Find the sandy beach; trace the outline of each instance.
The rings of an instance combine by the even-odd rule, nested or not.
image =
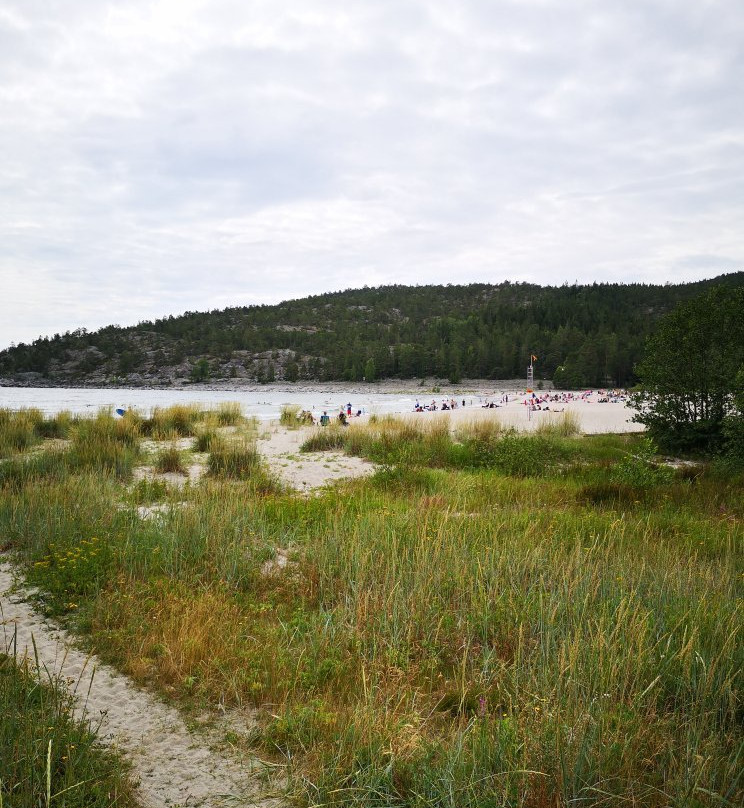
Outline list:
[[[602,401],[606,396],[596,393],[571,401],[546,403],[551,409],[532,409],[524,403],[530,395],[523,391],[518,395],[497,390],[494,397],[484,391],[481,395],[462,396],[456,409],[441,411],[441,393],[437,410],[420,412],[402,410],[393,416],[420,423],[435,419],[447,419],[452,432],[473,421],[495,421],[507,428],[514,428],[521,431],[532,431],[542,424],[559,421],[567,412],[577,416],[582,434],[619,433],[642,431],[643,426],[633,421],[635,411],[622,401]],[[283,483],[296,490],[308,492],[343,479],[370,475],[376,467],[370,462],[335,451],[300,453],[300,446],[314,432],[324,427],[306,426],[290,429],[273,422],[265,427],[258,442],[258,448],[271,470]],[[367,424],[372,414],[368,412],[349,418],[350,426]],[[500,402],[493,408],[484,406],[491,401]],[[336,417],[337,412],[330,411],[329,415]],[[509,401],[499,401],[508,395]],[[353,396],[349,396],[353,409]]]
[[[410,413],[411,418],[449,417],[451,428],[455,429],[464,422],[485,419],[495,420],[508,428],[512,427],[522,431],[532,431],[540,425],[560,420],[564,413],[572,413],[579,419],[580,431],[584,434],[619,433],[643,431],[644,427],[640,424],[632,421],[636,411],[622,402],[600,402],[597,393],[586,399],[547,405],[552,409],[546,410],[532,410],[523,403],[527,396],[523,393],[506,403],[498,404],[496,408],[485,408],[484,403],[489,399],[466,397],[466,405],[449,411],[419,412]]]

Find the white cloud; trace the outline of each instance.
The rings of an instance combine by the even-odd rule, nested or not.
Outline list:
[[[181,311],[271,301],[364,284],[525,280],[542,283],[602,280],[688,281],[744,267],[744,128],[740,96],[744,75],[744,7],[736,0],[682,4],[661,0],[631,0],[622,4],[512,0],[327,0],[315,3],[227,0],[72,0],[56,8],[41,0],[0,0],[0,281],[0,346],[75,327],[134,322]]]

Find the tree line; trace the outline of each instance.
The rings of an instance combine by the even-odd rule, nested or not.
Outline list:
[[[524,378],[530,355],[537,355],[535,378],[551,379],[558,388],[633,385],[645,342],[660,318],[684,302],[712,288],[734,289],[744,287],[744,271],[697,283],[673,285],[600,284],[547,287],[521,283],[365,288],[313,296],[272,305],[240,307],[208,312],[189,312],[127,327],[111,325],[94,332],[78,329],[0,351],[0,377],[11,380],[33,373],[37,383],[127,382],[143,376],[150,378],[190,377],[194,382],[234,376],[262,381],[405,379],[435,377],[457,382],[464,378]]]

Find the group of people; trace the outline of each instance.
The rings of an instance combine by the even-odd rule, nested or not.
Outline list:
[[[414,408],[414,412],[437,411],[447,411],[456,409],[459,406],[457,401],[453,398],[446,400],[443,399],[439,407],[434,399],[430,404],[421,405],[417,399]],[[461,407],[466,407],[466,400],[462,399]]]
[[[345,407],[341,407],[338,413],[335,417],[336,421],[343,426],[347,426],[351,417],[358,417],[362,415],[362,410],[358,409],[353,415],[352,410],[352,406],[350,402]],[[320,417],[318,422],[320,426],[328,426],[331,422],[331,418],[326,410]]]

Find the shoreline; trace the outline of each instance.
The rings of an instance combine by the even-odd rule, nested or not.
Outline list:
[[[322,381],[275,382],[264,384],[233,379],[201,383],[192,383],[182,379],[170,384],[144,383],[140,384],[126,383],[79,383],[67,382],[39,384],[37,380],[27,383],[9,379],[0,379],[0,388],[37,389],[82,389],[233,392],[319,394],[336,392],[361,395],[373,393],[394,394],[417,394],[432,393],[436,395],[452,395],[471,394],[488,395],[498,392],[514,392],[527,389],[526,379],[468,379],[456,384],[434,378],[422,379],[386,379],[373,382]],[[552,381],[538,380],[534,389],[544,391],[554,391]]]

